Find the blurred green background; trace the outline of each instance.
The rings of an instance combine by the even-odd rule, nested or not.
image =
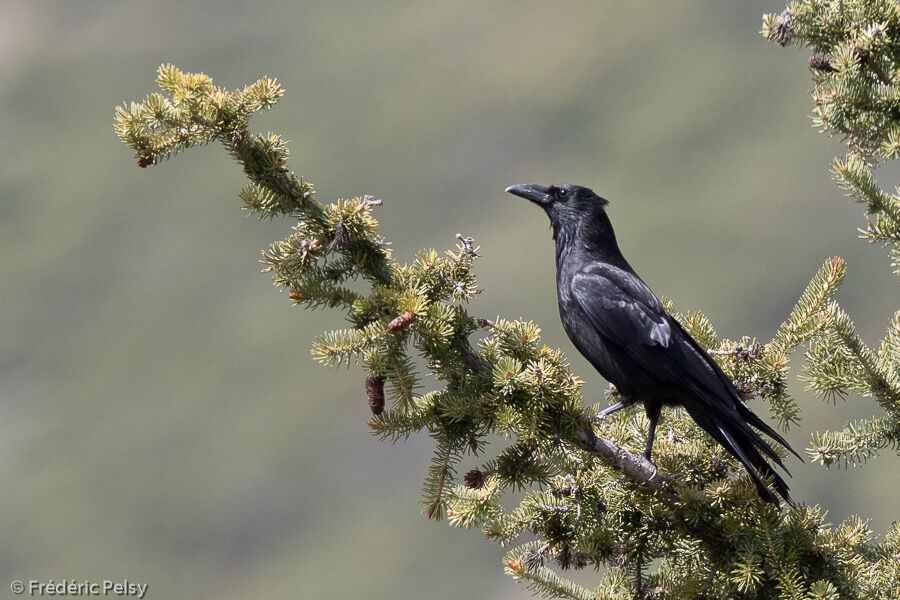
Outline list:
[[[876,342],[900,301],[900,281],[891,275],[886,253],[855,238],[863,210],[843,197],[826,173],[841,144],[814,131],[808,118],[810,80],[804,50],[778,48],[758,36],[761,12],[783,10],[780,1],[684,2],[139,2],[0,1],[0,198],[0,541],[0,598],[11,597],[11,579],[123,579],[150,584],[150,598],[523,598],[528,594],[501,573],[501,549],[475,533],[453,530],[420,517],[418,501],[431,445],[424,435],[392,447],[369,436],[362,371],[319,368],[308,353],[313,335],[344,322],[339,314],[295,310],[259,271],[259,250],[288,233],[290,222],[258,222],[237,208],[243,174],[218,146],[197,150],[143,171],[112,131],[113,107],[154,91],[155,69],[162,61],[213,75],[218,84],[238,88],[266,74],[277,77],[289,94],[252,124],[292,139],[293,168],[317,185],[320,201],[369,193],[385,199],[377,214],[401,261],[421,247],[450,248],[458,231],[475,237],[482,250],[477,272],[484,292],[471,308],[474,315],[532,318],[543,325],[546,342],[566,349],[594,401],[606,386],[571,346],[557,322],[551,237],[544,214],[502,189],[521,182],[585,184],[607,198],[623,251],[656,292],[671,297],[679,308],[704,309],[723,336],[755,335],[767,342],[819,264],[836,253],[849,260],[849,276],[839,296],[869,343]],[[897,462],[888,454],[859,469],[826,471],[817,465],[790,462],[796,498],[826,507],[834,523],[855,512],[872,517],[879,532],[896,517]],[[853,399],[834,407],[803,394],[804,421],[788,438],[806,448],[811,432],[876,412],[873,401]]]

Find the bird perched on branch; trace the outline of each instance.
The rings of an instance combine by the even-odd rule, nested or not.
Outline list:
[[[506,191],[529,200],[543,208],[550,219],[556,247],[557,287],[560,314],[564,329],[575,346],[602,375],[618,389],[620,401],[599,413],[600,418],[635,403],[642,403],[651,424],[643,456],[650,461],[655,432],[663,405],[682,406],[698,425],[746,467],[762,498],[776,504],[780,502],[764,480],[769,480],[775,491],[790,504],[788,485],[763,456],[767,457],[787,472],[779,456],[751,426],[759,430],[800,457],[779,434],[750,410],[740,397],[732,382],[712,358],[666,310],[621,254],[605,206],[609,203],[586,187],[567,185],[512,185]]]

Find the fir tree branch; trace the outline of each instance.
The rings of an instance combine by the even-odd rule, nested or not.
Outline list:
[[[597,436],[591,428],[586,428],[578,431],[575,440],[579,447],[604,459],[615,468],[631,479],[636,483],[640,484],[653,491],[662,489],[664,478],[658,475],[655,466],[641,456],[633,454],[623,447],[610,440]]]
[[[851,197],[867,206],[867,228],[861,231],[862,237],[891,249],[892,267],[900,275],[900,195],[883,190],[873,170],[887,160],[900,158],[900,110],[895,82],[900,74],[900,11],[895,0],[846,0],[836,3],[807,0],[792,2],[783,14],[763,16],[763,34],[779,44],[786,38],[809,46],[815,54],[808,64],[814,68],[813,117],[817,126],[846,140],[849,148],[846,156],[834,159],[831,170],[832,178]],[[842,431],[817,434],[808,455],[827,466],[835,462],[861,462],[883,448],[895,445],[900,435],[900,355],[892,341],[893,323],[876,353],[861,341],[848,314],[836,304],[830,302],[807,356],[803,377],[818,394],[830,399],[853,391],[874,398],[885,412],[885,417],[851,423]]]
[[[490,366],[478,353],[473,350],[468,341],[455,335],[452,340],[452,344],[455,351],[459,354],[466,365],[473,373],[480,373],[485,374],[490,371]]]
[[[890,446],[900,449],[900,436],[896,434],[897,424],[885,418],[862,420],[849,423],[843,431],[836,432],[830,431],[815,434],[812,447],[806,452],[814,462],[819,462],[827,467],[837,463],[842,463],[846,466],[852,463],[859,464],[876,455],[880,449]]]
[[[424,507],[423,511],[429,519],[441,520],[445,498],[445,491],[448,485],[448,480],[453,474],[454,457],[458,455],[455,440],[439,439],[432,461],[428,476],[426,480],[425,493],[423,500]]]
[[[861,157],[855,154],[850,154],[843,159],[839,158],[834,159],[832,174],[844,189],[848,190],[857,201],[867,203],[871,213],[882,213],[893,222],[894,227],[900,226],[900,201],[882,190],[876,180],[873,172]]]
[[[811,338],[825,326],[824,311],[846,275],[846,263],[841,257],[835,256],[820,268],[801,295],[786,321],[782,324],[770,346],[769,351],[775,357],[781,357],[779,363],[783,366],[787,364],[790,351]]]
[[[505,571],[515,579],[526,582],[526,587],[548,598],[567,598],[573,600],[622,600],[623,596],[612,596],[604,594],[595,594],[573,582],[562,578],[546,567],[538,566],[532,569],[527,569],[520,562],[510,559],[505,561]]]
[[[848,314],[834,302],[828,306],[831,319],[831,325],[842,343],[843,347],[849,351],[855,362],[860,368],[865,390],[876,398],[879,403],[885,410],[896,411],[900,403],[900,382],[897,377],[885,372],[879,364],[874,353],[859,337],[856,333],[855,328]]]
[[[510,551],[506,571],[540,594],[566,598],[653,598],[738,597],[751,590],[761,598],[822,592],[852,598],[863,576],[876,597],[896,581],[897,532],[891,533],[879,547],[867,542],[868,528],[852,521],[831,529],[815,509],[799,506],[782,513],[760,499],[746,474],[681,411],[665,411],[666,435],[657,440],[656,458],[662,472],[679,473],[677,485],[656,474],[653,466],[630,449],[643,446],[647,418],[624,410],[606,420],[601,438],[582,407],[581,384],[560,352],[541,344],[540,328],[532,322],[473,320],[463,306],[479,292],[470,267],[478,253],[471,239],[457,235],[457,249],[444,255],[424,249],[410,265],[395,262],[370,210],[380,202],[368,196],[319,205],[311,185],[287,169],[287,144],[277,134],[251,135],[246,128],[251,113],[270,107],[284,92],[272,78],[232,92],[215,87],[207,75],[186,73],[164,64],[157,80],[164,93],[117,110],[116,132],[136,151],[139,166],[146,167],[187,148],[219,140],[243,167],[251,182],[239,195],[246,209],[260,216],[289,215],[299,219],[293,234],[264,253],[265,269],[296,304],[309,308],[324,304],[345,310],[352,327],[319,336],[312,351],[323,362],[337,365],[354,359],[365,367],[372,433],[394,441],[425,430],[435,439],[435,450],[424,488],[424,512],[434,519],[446,512],[454,526],[482,527],[486,536],[507,545],[529,531],[539,538]],[[762,346],[752,338],[719,341],[712,324],[700,312],[678,316],[746,394],[766,397],[785,422],[796,419],[784,377],[788,353],[799,343],[832,335],[822,314],[843,274],[843,261],[834,258],[818,272],[774,341]],[[545,553],[554,557],[562,569],[610,566],[601,586],[593,592],[560,577],[543,565]],[[862,357],[892,386],[900,345],[900,315],[878,354]],[[464,487],[456,483],[456,467],[465,456],[481,454],[489,435],[509,440],[493,459],[466,474]],[[785,11],[777,25],[781,42],[808,39],[810,28],[806,16]],[[417,397],[410,346],[418,352],[441,388]],[[898,79],[880,55],[881,45],[857,41],[889,78]],[[499,501],[506,490],[524,491],[524,497],[512,510]],[[890,438],[873,422],[877,434],[863,438],[865,447]],[[823,49],[839,77],[849,69]],[[393,391],[394,406],[384,410],[384,383]],[[471,347],[468,337],[480,327],[488,334]],[[885,215],[883,233],[889,237],[894,223]],[[866,385],[875,380],[864,370]],[[360,279],[372,288],[363,292]]]

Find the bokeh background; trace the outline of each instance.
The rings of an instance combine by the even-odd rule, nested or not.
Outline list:
[[[532,318],[543,325],[546,342],[566,349],[594,401],[606,385],[575,352],[557,323],[550,232],[541,211],[502,191],[514,182],[587,184],[607,198],[623,251],[652,287],[684,309],[704,309],[723,336],[755,335],[768,341],[819,264],[836,253],[849,260],[849,276],[838,296],[870,344],[879,338],[900,297],[886,254],[856,238],[863,210],[843,197],[827,175],[829,161],[843,147],[810,127],[807,54],[796,48],[780,49],[758,36],[761,12],[783,10],[780,1],[662,2],[175,2],[2,0],[0,4],[0,535],[0,598],[10,597],[9,580],[127,580],[150,584],[150,598],[523,598],[528,594],[501,573],[502,550],[476,532],[454,530],[419,516],[420,481],[428,465],[430,442],[424,435],[392,447],[369,436],[361,370],[329,370],[314,363],[308,349],[315,333],[344,323],[340,314],[296,310],[259,271],[259,250],[289,233],[289,221],[259,222],[239,210],[240,171],[219,147],[202,148],[143,171],[112,131],[113,106],[154,91],[154,70],[162,62],[212,74],[219,85],[240,87],[266,74],[277,77],[289,94],[252,124],[292,139],[293,168],[317,185],[320,201],[369,193],[385,199],[377,215],[401,260],[423,247],[450,248],[458,231],[475,237],[481,248],[476,315]],[[793,461],[795,497],[827,508],[834,523],[856,512],[872,519],[878,532],[897,516],[897,459],[887,454],[861,469],[832,470]],[[811,397],[797,384],[806,420],[788,435],[802,449],[813,431],[876,412],[873,401],[857,399],[831,406]]]

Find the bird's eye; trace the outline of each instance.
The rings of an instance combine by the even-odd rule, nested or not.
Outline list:
[[[560,199],[564,199],[568,197],[569,195],[569,190],[565,188],[555,188],[555,195]]]

